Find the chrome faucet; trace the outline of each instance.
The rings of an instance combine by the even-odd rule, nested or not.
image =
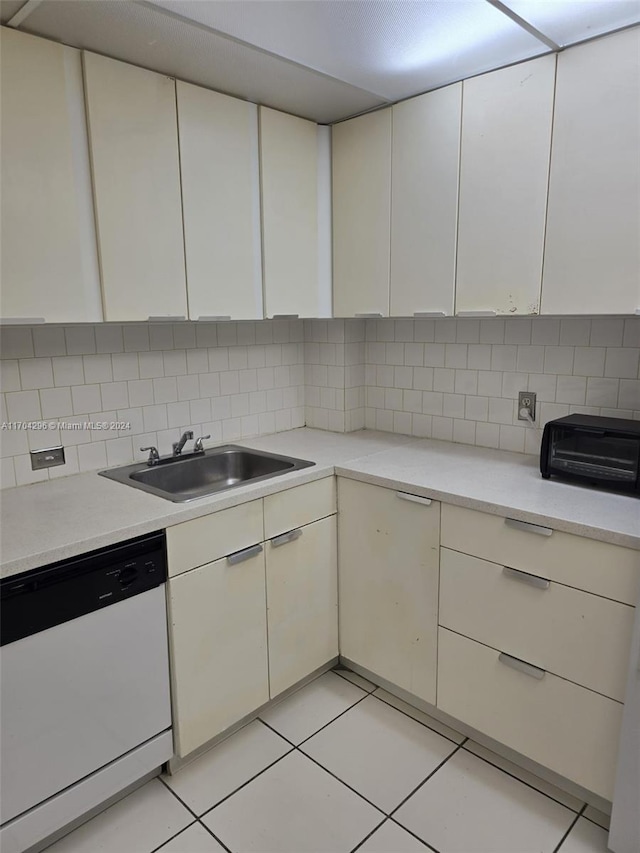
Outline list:
[[[178,442],[173,443],[172,447],[173,449],[173,456],[177,456],[181,455],[184,446],[188,440],[192,440],[194,436],[194,432],[190,430],[184,432]]]

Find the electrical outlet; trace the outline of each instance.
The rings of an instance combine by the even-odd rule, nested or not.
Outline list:
[[[536,394],[533,392],[522,391],[518,393],[518,420],[529,421],[528,417],[522,413],[524,409],[529,415],[531,420],[535,420],[536,412]]]
[[[44,449],[30,452],[32,470],[39,470],[51,467],[61,466],[65,464],[65,455],[63,446],[60,446],[52,448]]]

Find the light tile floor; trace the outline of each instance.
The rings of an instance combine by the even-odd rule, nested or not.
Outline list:
[[[327,853],[536,853],[606,853],[608,817],[452,730],[354,674],[340,669],[315,679],[175,775],[156,778],[47,849],[49,853]]]

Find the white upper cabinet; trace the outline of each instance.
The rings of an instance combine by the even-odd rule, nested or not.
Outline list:
[[[247,102],[182,82],[177,82],[177,98],[188,302],[190,319],[219,316],[234,319],[255,319],[263,317],[260,218],[259,164],[257,107]]]
[[[109,321],[145,320],[151,317],[187,317],[175,87],[175,81],[168,77],[94,54],[84,52],[85,81],[105,319]]]
[[[296,315],[303,317],[315,317],[323,315],[319,283],[319,258],[318,127],[315,123],[267,108],[260,107],[260,143],[265,316]]]
[[[389,312],[392,112],[391,107],[337,124],[333,128],[333,273],[334,317],[346,317],[372,315],[387,316]]]
[[[501,314],[539,314],[556,58],[549,55],[464,81],[463,88],[462,133],[456,291],[456,313],[487,312]]]
[[[84,107],[80,51],[3,27],[1,31],[1,237],[2,249],[0,319],[17,321],[40,318],[50,322],[85,322],[102,320],[102,313]]]
[[[391,228],[390,312],[392,316],[411,316],[416,313],[433,313],[451,315],[454,309],[455,275],[462,84],[458,83],[393,106]]]
[[[634,313],[640,306],[640,29],[636,28],[565,51],[558,56],[558,65],[542,300],[542,311],[547,314]]]

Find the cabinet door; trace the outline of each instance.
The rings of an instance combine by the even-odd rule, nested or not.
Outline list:
[[[274,697],[338,655],[337,559],[336,548],[336,517],[335,515],[274,538],[266,546],[270,695]]]
[[[169,580],[169,611],[173,710],[177,755],[185,756],[269,700],[267,651],[264,554],[261,547],[259,552],[240,562],[230,562],[227,557]]]
[[[640,51],[640,31],[636,28],[565,51],[558,56],[558,64],[542,299],[542,312],[553,314],[635,313],[640,307]]]
[[[388,108],[332,126],[333,185],[333,273],[334,317],[348,317],[366,314],[387,316],[389,312],[389,298],[392,111]]]
[[[181,82],[177,82],[177,96],[188,300],[190,318],[224,316],[233,319],[262,319],[262,283],[257,106],[244,101]]]
[[[84,52],[85,82],[105,317],[106,321],[147,320],[150,316],[187,317],[175,88],[174,79],[98,55]]]
[[[319,314],[318,289],[318,151],[317,124],[261,106],[260,111],[260,143],[263,231],[265,315],[294,314],[313,318]]]
[[[551,55],[467,80],[463,84],[462,136],[456,294],[456,312],[487,311],[502,314],[539,314],[554,88],[555,56]]]
[[[1,83],[1,274],[2,286],[0,316],[2,320],[40,318],[50,322],[85,322],[102,320],[102,312],[82,81],[81,55],[77,50],[4,27],[1,31],[0,71]]]
[[[391,316],[411,316],[415,313],[435,313],[452,314],[454,309],[456,240],[457,234],[458,194],[462,84],[458,83],[393,106],[390,307]]]
[[[438,597],[440,503],[417,502],[395,491],[346,479],[339,479],[339,517],[338,532],[339,554],[340,647],[342,656],[424,700],[436,704],[437,619]]]

